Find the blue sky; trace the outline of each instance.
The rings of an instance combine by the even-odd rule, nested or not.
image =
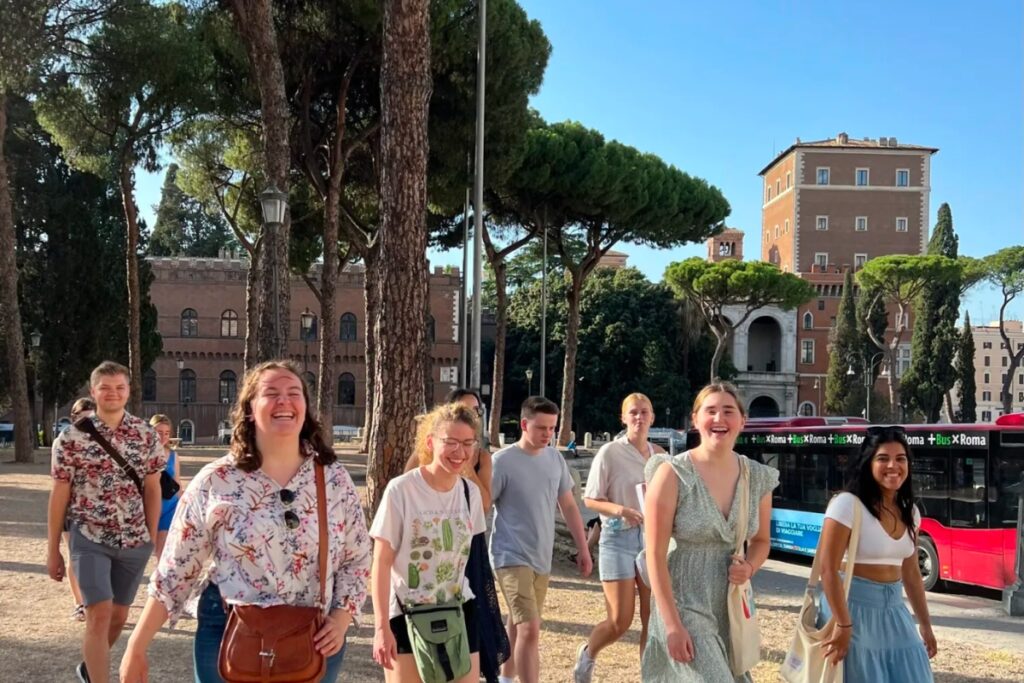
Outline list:
[[[962,255],[983,256],[1008,245],[1024,243],[1024,144],[1022,96],[1022,4],[1016,0],[990,0],[969,5],[953,0],[903,2],[729,1],[720,3],[557,0],[519,0],[530,17],[540,21],[553,47],[542,88],[532,103],[549,122],[572,119],[662,159],[721,188],[733,208],[727,224],[746,231],[745,255],[758,258],[761,186],[757,171],[798,137],[815,141],[846,131],[851,138],[895,136],[902,142],[939,147],[932,160],[931,225],[941,202],[950,203]],[[617,248],[650,278],[659,281],[668,263],[705,252],[702,244],[662,252],[621,243]],[[980,288],[969,295],[965,306],[975,323],[996,319],[1001,296]],[[139,204],[148,216],[159,197],[159,177],[140,177]],[[431,253],[432,264],[461,264],[461,253]],[[1024,317],[1024,301],[1010,307],[1014,318]]]

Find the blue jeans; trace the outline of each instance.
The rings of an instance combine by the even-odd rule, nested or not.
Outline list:
[[[226,625],[227,617],[223,609],[220,592],[212,582],[205,590],[200,598],[197,611],[198,623],[194,643],[194,683],[223,683],[218,671],[218,654]],[[327,658],[327,669],[320,683],[334,683],[338,680],[342,667],[346,644],[339,652]]]

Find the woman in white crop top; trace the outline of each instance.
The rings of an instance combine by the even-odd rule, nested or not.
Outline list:
[[[868,681],[881,683],[909,681],[926,682],[933,680],[929,659],[936,654],[936,640],[932,630],[916,549],[920,515],[914,503],[911,475],[911,452],[902,427],[870,427],[845,489],[832,500],[826,511],[819,552],[822,556],[822,589],[819,627],[831,624],[831,632],[823,647],[826,655],[833,663],[844,662],[844,679],[849,683]],[[859,506],[861,513],[860,539],[856,548],[851,548],[853,578],[849,594],[845,597],[840,569],[849,543],[855,511]],[[914,622],[902,599],[904,589],[917,618],[920,637],[914,633]]]

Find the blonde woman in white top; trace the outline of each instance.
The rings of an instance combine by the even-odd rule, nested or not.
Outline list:
[[[574,673],[574,683],[590,683],[599,651],[618,640],[629,628],[633,621],[637,592],[640,598],[641,634],[641,653],[645,642],[650,612],[650,589],[637,575],[635,559],[643,547],[643,516],[636,486],[644,484],[644,468],[651,454],[665,451],[648,442],[648,433],[655,417],[651,400],[642,393],[632,393],[622,401],[621,419],[626,428],[625,435],[606,444],[598,451],[592,464],[583,498],[586,506],[600,515],[602,528],[599,544],[599,572],[606,601],[607,618],[595,626],[587,642],[579,645]]]

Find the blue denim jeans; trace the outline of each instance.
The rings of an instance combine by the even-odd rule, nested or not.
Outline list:
[[[220,593],[216,586],[211,583],[200,597],[197,613],[198,623],[194,643],[194,683],[223,683],[218,671],[218,654],[226,625],[227,617],[222,605]],[[339,652],[327,658],[327,669],[320,683],[334,683],[338,680],[342,667],[345,650],[344,646]]]

